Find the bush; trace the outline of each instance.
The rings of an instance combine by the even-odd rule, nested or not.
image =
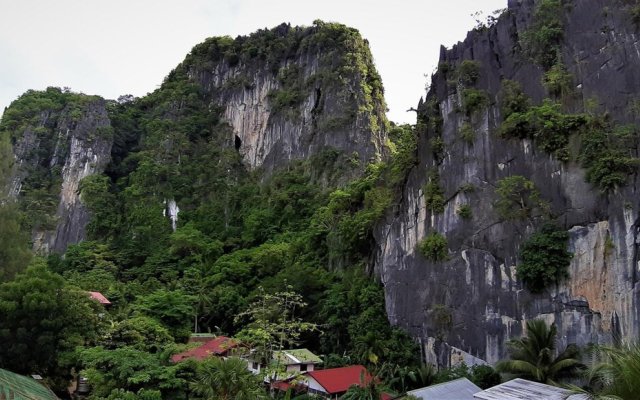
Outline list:
[[[524,94],[520,85],[518,82],[510,80],[502,80],[502,87],[500,95],[501,101],[501,111],[504,119],[508,118],[511,114],[518,113],[524,113],[529,109],[530,103],[528,97]]]
[[[475,84],[478,79],[480,75],[480,71],[481,63],[477,61],[469,60],[464,60],[460,65],[457,70],[458,74],[458,80],[460,84],[465,85],[471,85]]]
[[[489,100],[488,96],[485,92],[481,90],[468,88],[463,90],[462,95],[462,107],[465,113],[469,115],[481,109],[487,105]]]
[[[571,93],[573,88],[572,89],[573,82],[572,75],[567,70],[563,63],[556,63],[543,75],[543,84],[549,93],[551,95],[555,97],[562,97]]]
[[[496,192],[498,199],[495,204],[496,211],[500,217],[506,220],[512,220],[528,218],[531,216],[534,210],[546,211],[547,205],[541,200],[540,195],[533,182],[519,175],[515,175],[504,178],[498,181],[498,185]]]
[[[566,231],[560,230],[555,226],[551,224],[546,224],[536,233],[531,236],[527,241],[523,243],[520,253],[521,262],[517,267],[517,277],[524,282],[528,289],[533,293],[539,293],[544,289],[564,278],[568,277],[568,267],[573,255],[567,251],[569,235]]]
[[[430,139],[430,143],[431,149],[433,154],[436,159],[441,159],[444,152],[444,145],[445,147],[444,141],[441,136],[437,136]]]
[[[474,131],[471,125],[467,122],[465,122],[460,129],[459,133],[463,141],[468,144],[473,144],[475,137]]]
[[[563,30],[563,23],[562,19],[563,11],[561,0],[542,0],[537,5],[533,17],[533,22],[530,28],[522,34],[520,43],[526,55],[541,66],[546,70],[552,67],[558,61],[560,50],[560,46],[564,35]]]
[[[537,146],[541,147],[545,152],[552,154],[562,161],[569,161],[568,143],[570,134],[579,133],[586,121],[586,116],[581,114],[565,114],[561,112],[561,106],[549,100],[545,100],[542,105],[530,108],[525,112],[515,112],[510,114],[504,121],[499,130],[500,135],[505,137],[528,138],[533,139]]]
[[[421,241],[418,245],[418,249],[421,254],[429,260],[435,262],[445,261],[448,257],[448,246],[446,238],[439,233],[435,232],[430,234]]]
[[[443,190],[440,186],[439,176],[438,172],[435,170],[429,174],[429,179],[427,183],[424,188],[425,204],[427,209],[434,213],[438,214],[444,212],[444,206],[445,202]]]
[[[464,219],[468,219],[472,218],[472,210],[470,205],[466,204],[464,204],[459,207],[456,212],[460,217]]]
[[[587,169],[586,179],[605,193],[625,185],[629,175],[637,170],[639,159],[633,156],[633,150],[636,145],[636,127],[623,127],[613,128],[604,117],[591,117],[588,122],[582,136],[582,143],[580,157],[581,165]]]

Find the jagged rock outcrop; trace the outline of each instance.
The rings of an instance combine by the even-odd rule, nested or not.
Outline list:
[[[359,161],[363,167],[369,162],[380,160],[384,150],[386,117],[381,83],[366,42],[356,30],[341,25],[316,21],[312,27],[302,28],[285,24],[268,31],[261,31],[232,41],[228,38],[212,38],[195,47],[183,64],[190,79],[194,81],[210,95],[213,103],[222,109],[223,120],[232,126],[234,137],[230,138],[250,167],[273,171],[288,160],[305,159],[328,148],[332,148],[345,153],[353,161]],[[264,54],[257,50],[257,43],[269,48]]]
[[[15,160],[9,182],[9,194],[20,202],[27,215],[32,232],[33,249],[37,253],[64,252],[70,243],[77,243],[85,238],[85,228],[91,215],[81,201],[79,188],[81,180],[87,176],[103,172],[109,160],[112,143],[111,127],[104,100],[99,97],[65,93],[56,88],[50,88],[45,92],[28,92],[13,104],[3,122],[7,127],[14,121],[21,125],[11,133]],[[47,107],[31,108],[35,104],[46,104]]]
[[[640,334],[638,240],[639,218],[637,167],[624,186],[604,194],[588,182],[578,159],[561,162],[528,139],[504,139],[497,134],[504,117],[500,108],[502,80],[516,80],[535,105],[549,95],[542,83],[544,70],[525,55],[521,44],[540,0],[509,1],[509,7],[494,26],[471,31],[464,42],[440,53],[440,71],[434,75],[427,99],[419,105],[419,121],[425,121],[418,147],[419,162],[407,179],[400,206],[377,231],[379,246],[375,264],[385,286],[387,309],[391,322],[406,328],[428,345],[425,353],[440,364],[451,363],[450,349],[443,342],[493,363],[506,356],[505,341],[522,334],[525,319],[542,318],[558,325],[560,346],[572,343],[610,342],[616,338],[633,341]],[[619,124],[638,124],[637,114],[631,108],[640,94],[640,37],[627,8],[616,0],[562,1],[563,34],[560,58],[572,76],[571,95],[564,99],[565,110],[587,110],[589,102]],[[542,222],[535,219],[507,222],[496,213],[496,187],[500,178],[521,175],[532,181],[550,207],[552,218],[569,232],[569,249],[573,254],[568,278],[539,294],[531,294],[516,277],[519,248]],[[474,87],[486,93],[486,104],[477,112],[465,113],[462,85],[443,69],[458,69],[464,60],[475,60],[481,68]],[[449,255],[446,261],[433,263],[417,252],[417,244],[431,231],[446,235]],[[429,211],[425,204],[425,186],[431,171],[437,171],[445,201],[443,213]],[[473,218],[463,218],[457,211],[463,203],[469,205]],[[472,138],[460,135],[467,123],[471,128]],[[579,138],[572,137],[571,149],[579,145]],[[638,156],[637,143],[633,155]]]

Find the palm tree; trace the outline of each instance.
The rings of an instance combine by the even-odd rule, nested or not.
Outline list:
[[[594,358],[599,360],[588,367],[586,375],[589,381],[590,397],[594,399],[608,399],[633,400],[637,399],[640,392],[640,344],[633,344],[629,345],[624,345],[620,348],[604,347],[596,347],[595,350]]]
[[[577,346],[570,345],[555,357],[557,329],[554,324],[549,327],[541,320],[529,320],[526,325],[526,336],[509,342],[508,349],[510,356],[510,360],[499,361],[496,365],[496,369],[500,372],[510,373],[522,378],[555,385],[557,378],[575,376],[580,369],[584,367],[578,359],[579,353]]]
[[[217,357],[213,357],[206,360],[199,365],[196,375],[196,381],[192,383],[192,388],[195,393],[201,396],[205,400],[255,400],[268,398],[265,392],[261,387],[258,378],[248,371],[246,361],[236,358],[230,358],[225,360]]]

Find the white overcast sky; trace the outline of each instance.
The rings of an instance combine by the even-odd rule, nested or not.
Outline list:
[[[169,71],[179,63],[194,45],[212,36],[247,34],[261,28],[270,28],[287,21],[294,25],[310,25],[314,19],[340,22],[356,28],[369,40],[377,67],[382,77],[391,121],[415,123],[415,113],[406,113],[407,108],[416,106],[420,97],[424,95],[425,74],[430,75],[437,64],[440,43],[448,47],[465,38],[466,32],[476,24],[471,13],[483,11],[486,15],[497,9],[506,7],[507,0],[192,0],[0,0],[0,111],[27,89],[43,89],[49,86],[67,86],[76,91],[115,99],[122,94],[141,96],[155,89]]]

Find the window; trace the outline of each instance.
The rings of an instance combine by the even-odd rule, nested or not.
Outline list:
[[[300,367],[300,371],[303,372],[307,371],[307,364],[301,364]]]

